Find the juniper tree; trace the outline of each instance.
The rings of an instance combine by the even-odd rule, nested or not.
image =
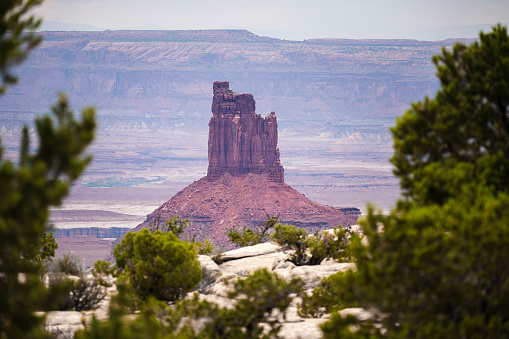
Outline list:
[[[500,338],[509,336],[509,212],[509,137],[508,118],[509,92],[509,39],[506,28],[499,25],[490,33],[480,35],[480,41],[467,46],[457,43],[451,51],[444,49],[441,55],[434,57],[441,85],[435,99],[427,99],[416,104],[400,118],[392,130],[395,141],[395,153],[392,159],[396,175],[400,177],[405,196],[389,216],[378,214],[371,207],[363,225],[367,245],[354,241],[353,250],[358,272],[350,272],[343,278],[341,291],[348,291],[361,307],[373,310],[386,331],[381,331],[373,322],[335,316],[323,327],[326,338]]]
[[[64,95],[60,95],[58,101],[52,108],[52,115],[43,115],[37,118],[35,123],[38,140],[36,151],[32,153],[28,129],[25,125],[22,131],[21,149],[19,159],[15,162],[3,158],[3,149],[0,142],[0,338],[27,338],[44,335],[40,331],[43,319],[35,314],[35,311],[46,309],[56,298],[47,292],[40,278],[43,259],[54,254],[55,244],[52,236],[45,235],[50,206],[59,206],[67,194],[70,186],[80,175],[91,158],[83,154],[93,138],[95,126],[94,110],[90,108],[83,111],[81,120],[76,120]],[[12,73],[12,67],[22,62],[42,38],[33,31],[40,25],[40,21],[28,13],[42,1],[37,0],[2,0],[0,4],[0,71],[2,78],[0,93],[4,92],[8,85],[14,84],[18,78]]]
[[[5,92],[7,85],[11,85],[16,83],[18,79],[11,71],[12,67],[23,62],[28,56],[31,50],[37,46],[41,41],[41,36],[33,32],[40,26],[41,20],[29,14],[31,10],[42,3],[42,0],[2,0],[0,3],[0,71],[1,77],[0,94]]]
[[[151,296],[163,301],[172,301],[182,297],[201,281],[201,268],[196,256],[194,244],[180,240],[173,233],[157,231],[153,232],[143,228],[140,232],[132,233],[127,233],[122,242],[115,247],[114,252],[118,269],[125,272],[124,276],[127,280],[129,289],[143,301]]]
[[[421,204],[430,203],[443,203],[447,198],[459,195],[458,187],[475,182],[490,187],[494,192],[509,191],[509,42],[506,28],[499,25],[493,28],[493,32],[480,35],[480,41],[467,46],[458,42],[451,50],[443,49],[442,54],[433,57],[441,87],[434,99],[426,98],[421,102],[417,102],[401,117],[397,119],[397,124],[392,130],[394,141],[394,154],[391,160],[395,167],[395,173],[400,179],[400,183],[406,197]]]
[[[44,297],[43,286],[39,277],[41,270],[41,241],[45,236],[50,206],[59,206],[69,190],[71,183],[77,179],[92,158],[83,155],[87,146],[93,139],[95,124],[94,109],[84,109],[82,121],[75,120],[68,106],[66,97],[61,95],[57,104],[53,106],[54,120],[47,114],[36,119],[36,126],[38,137],[38,150],[34,153],[30,153],[30,140],[27,127],[23,128],[22,146],[18,166],[8,160],[4,160],[0,148],[0,270],[1,274],[0,283],[0,337],[24,337],[23,333],[28,333],[37,323],[37,318],[32,311],[43,309]],[[19,274],[23,274],[22,280]]]

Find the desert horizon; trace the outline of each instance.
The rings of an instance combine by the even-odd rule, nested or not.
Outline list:
[[[456,39],[434,42],[397,39],[375,40],[317,39],[299,42],[261,37],[244,30],[215,30],[189,31],[166,31],[44,32],[45,41],[19,70],[30,82],[21,81],[15,91],[5,94],[0,111],[0,124],[7,157],[16,159],[21,124],[30,123],[33,117],[47,110],[48,103],[54,100],[56,88],[67,92],[74,107],[96,105],[99,127],[96,138],[89,152],[95,159],[59,210],[91,213],[73,219],[60,217],[55,213],[51,221],[58,228],[93,227],[135,227],[149,214],[180,190],[205,175],[207,166],[207,126],[210,115],[211,82],[226,79],[239,91],[253,94],[257,103],[256,112],[264,116],[274,110],[278,119],[281,162],[285,169],[285,182],[314,201],[336,207],[356,207],[365,212],[368,201],[388,212],[399,196],[400,190],[388,160],[392,154],[392,140],[389,129],[414,100],[433,94],[437,87],[431,57],[444,45],[451,46]],[[107,218],[93,219],[94,210],[116,213]],[[29,102],[17,101],[18,95],[30,95],[35,99]],[[46,89],[35,88],[46,81]],[[227,65],[228,72],[221,71]]]

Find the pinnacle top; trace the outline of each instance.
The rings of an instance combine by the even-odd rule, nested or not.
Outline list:
[[[255,101],[252,94],[238,94],[230,90],[228,81],[223,82],[217,81],[213,85],[214,96],[211,110],[213,115],[209,123],[209,164],[207,177],[211,180],[215,180],[225,173],[229,173],[233,175],[244,175],[250,173],[268,174],[269,179],[276,182],[284,182],[284,171],[279,159],[279,150],[277,146],[278,137],[277,126],[277,121],[274,111],[264,118],[260,115],[255,113]]]

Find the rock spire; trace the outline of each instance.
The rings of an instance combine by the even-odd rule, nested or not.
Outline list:
[[[171,217],[177,215],[192,222],[193,231],[198,240],[209,239],[225,248],[234,247],[227,239],[226,231],[233,227],[255,227],[266,221],[267,215],[280,217],[283,222],[304,228],[310,233],[332,227],[354,225],[360,213],[356,208],[335,208],[312,201],[284,182],[283,168],[280,163],[277,145],[277,123],[274,111],[264,118],[255,113],[255,102],[251,94],[237,94],[229,89],[229,82],[215,82],[212,109],[213,115],[209,123],[210,132],[208,146],[209,166],[207,176],[187,186],[149,215],[146,220],[135,228],[134,232],[157,225]],[[115,242],[121,242],[120,237]]]
[[[284,171],[279,158],[277,123],[275,113],[271,112],[264,118],[260,115],[255,113],[255,101],[252,94],[238,94],[229,89],[229,81],[223,82],[216,81],[213,85],[212,117],[209,123],[209,130],[208,151],[209,165],[207,175],[208,180],[214,181],[226,173],[236,176],[245,175],[249,173],[267,174],[270,181],[284,183]]]

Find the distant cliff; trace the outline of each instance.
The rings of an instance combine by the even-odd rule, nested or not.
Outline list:
[[[53,233],[54,238],[73,237],[80,236],[84,236],[100,238],[110,238],[114,239],[120,237],[124,235],[128,232],[132,230],[131,228],[115,227],[106,228],[90,227],[84,228],[76,228],[60,229],[56,228],[48,231],[48,233]]]
[[[20,75],[20,83],[3,95],[0,113],[35,111],[45,110],[55,97],[55,91],[61,90],[69,94],[74,106],[93,104],[99,109],[104,124],[110,123],[111,117],[126,117],[126,112],[137,112],[133,116],[176,118],[186,111],[186,119],[208,120],[210,84],[213,80],[226,78],[247,92],[256,94],[261,111],[276,110],[280,119],[289,120],[343,118],[354,114],[356,118],[373,117],[393,117],[400,114],[411,102],[435,93],[438,85],[430,56],[439,53],[443,45],[450,46],[454,41],[426,42],[407,40],[352,40],[330,39],[299,41],[288,41],[263,37],[241,30],[215,30],[209,31],[115,31],[93,32],[44,32],[44,41],[17,70]],[[28,95],[31,100],[19,100],[20,95]]]

